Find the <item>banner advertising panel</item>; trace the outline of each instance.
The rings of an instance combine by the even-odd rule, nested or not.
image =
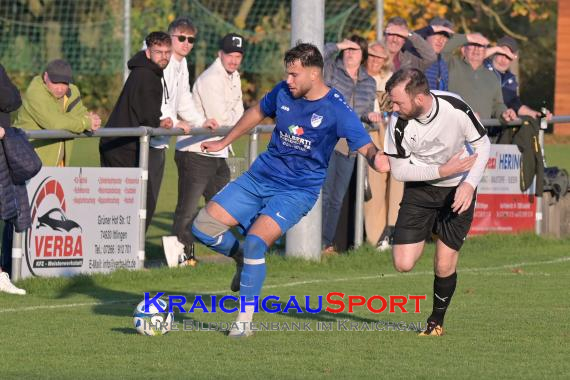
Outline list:
[[[139,216],[141,176],[141,168],[83,168],[71,167],[65,168],[45,167],[27,185],[32,217],[32,226],[24,235],[24,262],[22,266],[22,278],[33,276],[66,276],[84,273],[107,272],[120,268],[135,269],[138,258],[140,221]]]
[[[471,235],[494,232],[499,233],[512,233],[535,230],[536,199],[534,193],[534,185],[526,192],[521,192],[520,187],[521,154],[515,145],[492,144],[490,156],[485,173],[478,187],[477,200],[474,218],[470,232]]]

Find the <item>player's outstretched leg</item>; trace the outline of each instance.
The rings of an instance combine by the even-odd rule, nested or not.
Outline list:
[[[248,234],[245,239],[243,248],[244,254],[244,263],[241,276],[240,289],[240,300],[246,299],[245,305],[240,304],[240,310],[235,327],[230,330],[229,336],[234,338],[239,337],[246,337],[252,335],[251,326],[254,310],[254,302],[260,297],[262,286],[266,276],[266,272],[265,253],[269,247],[259,236]]]
[[[198,241],[217,252],[234,259],[236,263],[236,272],[233,278],[230,286],[232,291],[239,291],[240,276],[243,268],[243,252],[240,248],[239,242],[234,235],[229,229],[230,227],[213,218],[204,206],[196,217],[192,226],[192,232]]]

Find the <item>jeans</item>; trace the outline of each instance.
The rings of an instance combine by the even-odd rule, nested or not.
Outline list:
[[[355,165],[356,156],[346,156],[340,152],[334,151],[330,160],[325,181],[323,188],[323,197],[322,234],[322,241],[324,247],[332,245],[336,231],[344,197],[348,188]]]
[[[175,161],[178,171],[178,196],[177,205],[175,211],[172,233],[178,237],[178,240],[186,246],[192,245],[195,239],[191,231],[192,223],[198,212],[198,206],[200,198],[204,196],[206,203],[230,181],[230,171],[225,158],[210,157],[191,152],[177,151],[175,153]]]

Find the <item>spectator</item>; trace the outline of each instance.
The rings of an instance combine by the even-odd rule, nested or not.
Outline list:
[[[3,127],[10,127],[10,113],[16,111],[22,104],[20,94],[18,90],[11,81],[7,75],[4,67],[0,64],[0,140],[4,137],[5,131]],[[25,295],[26,291],[15,286],[10,280],[11,262],[12,234],[13,224],[5,220],[2,243],[0,273],[0,292],[4,292],[14,294]],[[3,192],[1,202],[6,200]]]
[[[450,56],[451,52],[445,52],[448,58],[449,72],[449,90],[460,95],[466,103],[470,104],[475,113],[480,119],[499,118],[506,122],[514,120],[516,116],[515,112],[511,109],[507,109],[504,103],[500,86],[495,75],[487,70],[483,64],[485,57],[485,50],[489,40],[477,33],[474,40],[473,36],[469,39],[465,36],[456,36],[463,41],[463,46],[461,49],[462,57]]]
[[[400,17],[394,17],[388,20],[384,35],[387,49],[393,63],[394,70],[409,68],[416,68],[423,71],[433,63],[437,58],[435,53],[431,46],[418,34],[409,30],[406,20]]]
[[[363,38],[354,35],[350,38],[338,43],[329,43],[325,44],[324,65],[324,76],[326,85],[337,89],[342,95],[347,103],[361,119],[367,122],[378,122],[381,118],[379,113],[374,112],[374,103],[376,88],[375,80],[367,73],[363,64],[367,58],[368,51],[366,42]],[[346,139],[342,138],[338,142],[330,159],[325,182],[323,188],[323,229],[322,238],[325,253],[334,253],[333,241],[339,218],[343,200],[348,188],[355,164],[356,152],[350,152]]]
[[[429,44],[430,44],[437,56],[437,60],[424,71],[428,81],[430,89],[448,91],[449,76],[447,64],[441,53],[453,34],[453,24],[448,20],[441,18],[434,18],[430,23],[430,25],[417,31],[417,33],[424,37]],[[453,45],[453,51],[461,45]]]
[[[176,18],[169,26],[168,33],[171,38],[172,52],[169,62],[163,72],[165,87],[168,91],[168,97],[162,96],[161,120],[173,120],[173,127],[182,129],[188,134],[191,127],[208,127],[214,124],[213,120],[206,121],[200,113],[195,108],[190,88],[188,67],[186,57],[191,51],[197,34],[197,29],[189,18],[185,17]],[[165,151],[169,144],[170,136],[153,136],[150,141],[149,156],[149,178],[147,196],[147,216],[151,215],[147,220],[147,228],[150,223],[156,207],[165,166]]]
[[[172,51],[171,38],[166,32],[152,32],[145,39],[146,49],[138,52],[129,60],[128,65],[131,72],[107,123],[106,128],[133,128],[144,126],[169,129],[173,127],[173,119],[169,116],[161,120],[161,105],[169,101],[169,91],[167,87],[163,87],[164,78],[163,71],[168,65]],[[109,137],[101,138],[99,148],[102,167],[138,167],[139,151],[139,142],[138,137]],[[164,164],[164,150],[152,148],[149,151],[149,168],[146,219],[146,229],[150,225],[155,209],[162,176],[161,168]]]
[[[396,220],[403,191],[403,184],[395,180],[390,173],[380,173],[369,168],[367,174],[368,184],[370,191],[371,198],[364,202],[364,223],[367,241],[381,250],[390,249],[390,241]],[[386,97],[385,84],[392,75],[391,64],[384,46],[381,42],[374,42],[368,46],[368,58],[366,62],[367,73],[376,80],[376,94],[375,109],[385,113],[391,111],[391,105]],[[387,124],[382,120],[375,125],[379,128],[369,132],[371,139],[376,146],[383,146]]]
[[[535,118],[539,118],[542,113],[522,104],[519,94],[518,82],[516,77],[510,70],[512,64],[518,57],[518,44],[515,39],[509,36],[505,36],[498,40],[496,47],[487,48],[485,54],[486,58],[484,62],[486,68],[494,73],[500,81],[504,103],[507,107],[514,110],[518,116],[529,116]],[[546,114],[548,119],[552,118],[549,110]]]
[[[19,90],[16,87],[11,81],[2,65],[0,63],[0,127],[6,127],[11,125],[10,117],[10,113],[16,111],[21,106],[22,102]],[[2,137],[4,133],[3,130],[2,133]]]
[[[366,62],[366,67],[367,73],[375,79],[376,83],[376,93],[385,93],[385,85],[392,74],[392,63],[389,59],[385,44],[382,42],[377,41],[372,43],[368,47],[368,54]],[[379,109],[380,112],[385,110]]]
[[[146,49],[138,52],[128,61],[128,66],[131,71],[106,125],[106,128],[134,128],[142,126],[170,128],[174,125],[172,119],[160,120],[163,94],[168,99],[168,92],[166,88],[163,92],[163,70],[167,67],[171,53],[171,40],[169,35],[163,32],[152,32],[145,39]],[[100,139],[99,152],[100,150],[101,165],[105,167],[134,167],[138,166],[139,137],[107,137]]]
[[[65,130],[76,133],[87,131],[95,131],[100,127],[101,121],[98,115],[88,111],[82,103],[79,89],[72,82],[72,69],[69,63],[64,60],[58,59],[49,62],[44,73],[33,78],[25,93],[23,105],[19,111],[14,125],[20,129],[35,130],[45,129],[58,130]],[[36,140],[32,142],[40,159],[45,166],[64,166],[68,164],[71,157],[72,146],[73,140],[45,140]]]
[[[173,232],[174,236],[162,238],[166,255],[174,258],[185,264],[191,264],[194,256],[194,237],[190,230],[194,218],[198,211],[198,204],[202,195],[208,201],[230,181],[230,171],[226,161],[228,154],[228,147],[219,152],[202,152],[200,146],[202,142],[218,140],[222,137],[212,138],[206,135],[178,137],[176,146],[175,159],[178,171],[178,199],[174,217]],[[193,100],[200,117],[217,121],[216,125],[233,126],[244,112],[240,76],[238,71],[244,52],[244,38],[237,34],[231,33],[221,38],[218,56],[211,66],[197,78],[193,88]]]

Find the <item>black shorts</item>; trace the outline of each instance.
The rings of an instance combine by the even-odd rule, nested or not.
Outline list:
[[[430,185],[424,182],[409,182],[405,184],[404,192],[395,228],[393,244],[406,244],[417,243],[425,240],[433,233],[439,236],[443,243],[455,250],[459,251],[471,226],[474,213],[476,195],[475,191],[470,207],[460,215],[452,211],[451,205],[453,203],[456,187],[439,187]]]

